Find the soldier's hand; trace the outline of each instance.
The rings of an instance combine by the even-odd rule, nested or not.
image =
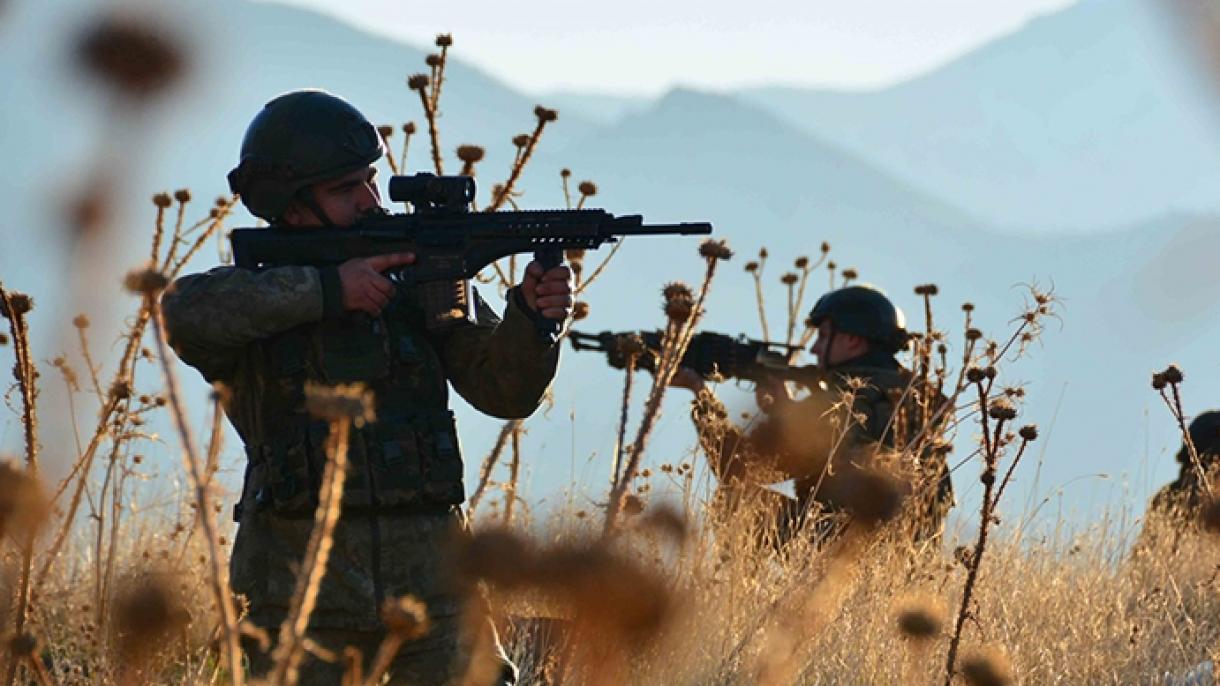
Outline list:
[[[696,371],[688,367],[681,366],[673,376],[668,384],[672,387],[685,388],[697,393],[705,387],[705,381]]]
[[[573,289],[572,272],[565,264],[545,271],[537,261],[531,261],[526,268],[520,287],[521,293],[529,307],[545,318],[563,321],[571,314],[574,300],[572,295]]]
[[[364,258],[354,258],[341,264],[338,269],[343,295],[343,306],[346,311],[362,311],[374,317],[378,316],[393,296],[395,287],[392,282],[381,274],[385,270],[414,263],[416,256],[412,253],[395,253]]]

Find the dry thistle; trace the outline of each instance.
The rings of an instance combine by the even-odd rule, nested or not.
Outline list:
[[[10,532],[17,534],[26,535],[37,530],[50,514],[50,506],[43,489],[37,479],[26,470],[19,467],[11,460],[0,461],[0,537]]]
[[[404,134],[408,136],[413,135],[416,131],[416,126],[414,122],[406,122],[402,127]]]
[[[79,36],[75,47],[76,59],[80,67],[106,83],[122,95],[135,99],[143,99],[161,92],[181,77],[187,66],[187,58],[178,46],[178,42],[161,27],[130,17],[110,16],[93,23]]]
[[[22,632],[11,637],[8,642],[8,647],[10,654],[17,658],[35,659],[40,647],[38,639],[33,635],[27,632]]]
[[[808,268],[810,260],[807,256],[801,256],[795,259],[794,264],[795,268],[802,270]]]
[[[938,294],[938,286],[935,284],[923,284],[915,287],[914,291],[916,295],[927,296],[934,296]]]
[[[5,346],[9,343],[9,339],[8,334],[0,333],[0,346]]]
[[[523,148],[530,143],[530,134],[521,133],[516,135],[512,139],[512,144],[518,148]]]
[[[753,273],[757,272],[760,266],[759,262],[755,261],[750,261],[745,264],[744,269],[746,272]]]
[[[688,321],[693,313],[694,305],[694,296],[689,286],[681,282],[671,282],[664,287],[662,292],[664,297],[663,310],[670,321],[681,323]]]
[[[150,265],[139,269],[133,270],[127,274],[124,280],[125,288],[132,293],[145,295],[147,297],[155,297],[169,285],[167,276]]]
[[[305,392],[306,409],[313,417],[330,421],[351,420],[358,427],[375,420],[373,393],[362,384],[342,384],[333,386],[311,383],[306,385]]]
[[[435,41],[435,45],[438,47],[447,48],[453,46],[453,40],[451,34],[437,34]]]
[[[1182,383],[1184,378],[1181,370],[1178,366],[1170,364],[1162,373],[1162,375],[1166,383],[1171,384],[1178,384]]]
[[[125,400],[131,397],[132,389],[130,385],[125,379],[119,379],[112,384],[109,390],[109,397],[114,400]]]
[[[381,611],[382,622],[388,631],[403,641],[413,641],[426,635],[431,628],[425,603],[409,595],[396,599],[387,599]]]
[[[425,60],[425,64],[430,67],[439,67],[441,64],[441,55],[433,53],[426,56]]]
[[[588,303],[585,301],[578,301],[574,303],[572,317],[574,321],[579,321],[588,317],[590,308]]]
[[[392,125],[379,125],[376,127],[378,133],[383,140],[384,141],[388,142],[394,133],[394,129]]]
[[[1019,434],[1022,439],[1026,441],[1033,441],[1037,439],[1038,435],[1037,425],[1024,425],[1019,431]]]
[[[799,275],[790,272],[782,275],[780,280],[783,285],[787,286],[793,286],[797,284],[799,280]]]
[[[20,317],[31,311],[33,307],[33,301],[31,297],[25,294],[17,292],[9,292],[8,303],[11,304],[11,312],[3,299],[0,299],[0,315],[11,319],[13,315]]]
[[[162,646],[168,633],[187,623],[189,615],[181,605],[175,592],[157,575],[131,580],[120,592],[116,602],[114,618],[118,651],[123,660],[139,662]]]
[[[1167,384],[1163,373],[1159,372],[1152,374],[1152,380],[1151,384],[1153,389],[1159,391],[1164,389]]]
[[[963,312],[969,313],[974,311],[975,307],[972,303],[966,302],[962,304],[961,308]]]
[[[185,204],[190,202],[192,198],[192,195],[189,189],[179,189],[174,192],[174,199],[181,204]]]
[[[430,77],[425,74],[414,74],[408,78],[407,83],[409,89],[413,90],[422,91],[427,88],[430,82]]]
[[[535,107],[534,112],[540,123],[551,123],[556,121],[558,117],[558,111],[539,105]]]
[[[1000,397],[993,401],[988,408],[988,415],[992,418],[998,420],[1007,421],[1015,419],[1017,415],[1016,409],[1011,402],[1005,397]]]
[[[565,179],[570,178],[572,173],[570,169],[566,168],[562,168],[560,172],[561,177]]]
[[[858,273],[856,269],[852,268],[846,268],[842,270],[842,275],[844,279],[848,281],[858,279]]]
[[[596,195],[598,191],[597,185],[591,181],[587,180],[579,183],[578,186],[578,191],[581,195],[590,197]]]
[[[899,630],[904,637],[917,641],[921,641],[934,638],[941,633],[947,621],[946,611],[943,604],[930,597],[911,597],[902,602],[897,613],[897,623]]]
[[[706,239],[700,245],[699,250],[699,254],[706,259],[723,260],[727,260],[732,257],[733,252],[727,245],[727,240]]]
[[[975,341],[979,340],[983,337],[983,333],[978,329],[973,327],[966,330],[965,336],[968,341]]]
[[[466,144],[458,146],[456,153],[459,160],[469,164],[473,164],[482,160],[485,155],[485,151],[483,147],[475,145]]]
[[[963,657],[961,673],[970,686],[1006,686],[1015,682],[1010,661],[1005,652],[997,646],[988,646],[971,651]]]

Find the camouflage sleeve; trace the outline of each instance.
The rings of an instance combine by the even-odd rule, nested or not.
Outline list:
[[[161,305],[170,344],[184,361],[197,369],[210,381],[225,377],[246,345],[297,326],[342,312],[342,296],[337,269],[300,266],[286,266],[257,271],[233,267],[219,267],[204,273],[184,276],[176,280],[162,296]]]
[[[544,342],[537,332],[534,321],[537,316],[528,307],[516,287],[509,291],[502,321],[475,292],[476,324],[460,328],[437,338],[434,345],[441,354],[446,374],[456,391],[479,411],[503,419],[526,418],[538,408],[557,370],[560,346]]]

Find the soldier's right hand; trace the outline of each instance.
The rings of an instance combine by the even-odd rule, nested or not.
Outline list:
[[[393,283],[380,273],[390,268],[412,264],[415,260],[415,254],[407,252],[373,256],[366,258],[354,258],[341,264],[338,269],[345,311],[362,311],[374,317],[378,316],[393,296],[395,287]]]

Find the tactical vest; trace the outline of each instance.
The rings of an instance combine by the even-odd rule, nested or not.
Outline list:
[[[374,392],[376,421],[352,429],[348,452],[348,469],[343,498],[344,511],[428,511],[459,504],[464,498],[463,467],[453,414],[448,407],[448,386],[438,352],[423,334],[422,313],[408,299],[396,298],[377,320],[353,313],[292,329],[258,344],[260,359],[253,435],[246,436],[247,469],[241,504],[287,516],[311,516],[317,504],[321,477],[326,458],[327,422],[312,418],[305,412],[304,387],[307,380],[328,385],[363,382]]]

